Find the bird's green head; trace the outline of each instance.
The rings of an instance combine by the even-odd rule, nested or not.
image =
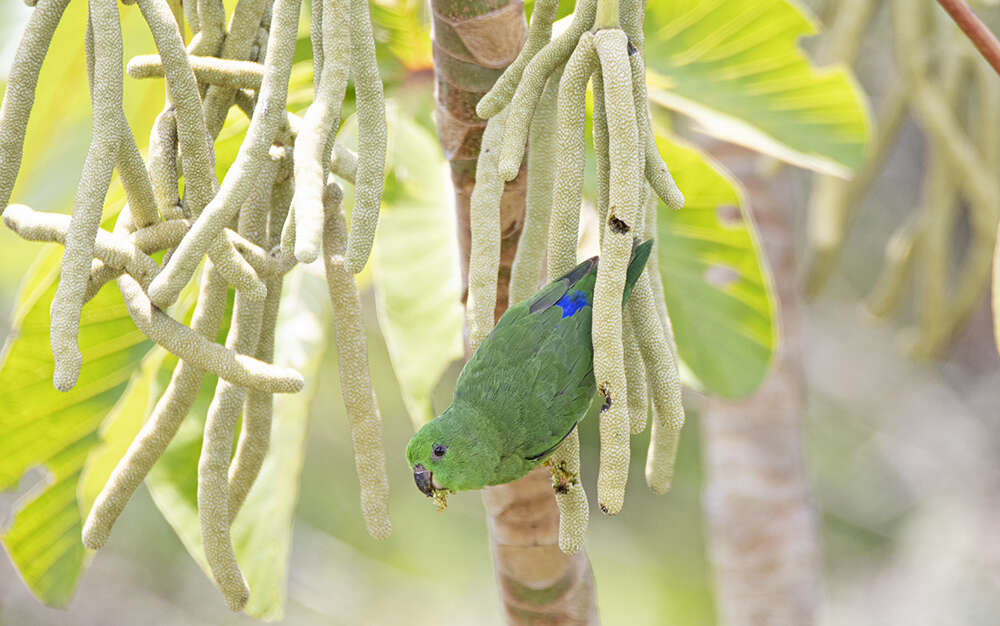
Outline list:
[[[406,451],[407,460],[414,473],[414,479],[418,488],[429,497],[436,497],[439,493],[480,488],[490,483],[500,459],[496,442],[481,414],[469,405],[456,402],[438,417],[424,425],[408,443]]]

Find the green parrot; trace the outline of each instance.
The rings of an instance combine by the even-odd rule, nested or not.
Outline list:
[[[522,477],[548,457],[582,419],[596,392],[591,334],[592,307],[598,261],[596,256],[579,264],[570,272],[539,290],[534,296],[509,308],[463,369],[457,381],[453,402],[443,413],[423,426],[407,444],[406,456],[419,490],[443,506],[447,493],[509,482]],[[626,279],[623,306],[646,263],[652,244],[651,240],[634,247]]]

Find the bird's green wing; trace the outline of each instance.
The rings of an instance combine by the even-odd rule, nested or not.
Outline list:
[[[541,348],[545,339],[558,324],[563,310],[558,304],[574,286],[587,286],[587,300],[592,299],[593,277],[597,262],[596,257],[584,262],[562,277],[548,284],[530,298],[509,308],[500,319],[494,329],[462,370],[456,386],[456,395],[477,404],[480,398],[494,396],[490,389],[509,377],[509,370],[527,371],[526,364]],[[589,324],[587,334],[589,344]],[[519,383],[516,379],[509,383]]]
[[[508,435],[510,447],[506,452],[525,458],[543,456],[567,434],[585,410],[593,394],[591,330],[591,307],[596,270],[596,258],[582,263],[564,276],[543,288],[531,298],[509,309],[463,370],[456,387],[456,397],[474,404],[492,419],[503,421],[501,431]]]

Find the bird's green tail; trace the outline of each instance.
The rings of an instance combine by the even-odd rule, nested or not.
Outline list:
[[[632,289],[639,278],[645,266],[651,251],[653,240],[651,239],[633,247],[632,255],[626,276],[626,282],[623,293],[623,305],[628,299]],[[638,242],[637,238],[634,242]]]

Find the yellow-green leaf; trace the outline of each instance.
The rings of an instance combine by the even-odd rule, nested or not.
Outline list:
[[[657,144],[686,198],[684,209],[674,211],[659,203],[658,236],[658,262],[686,381],[696,387],[720,396],[740,396],[753,392],[765,375],[776,345],[775,300],[753,223],[738,183],[699,151],[658,136]]]
[[[798,45],[799,38],[816,33],[815,25],[794,2],[787,0],[661,0],[648,3],[646,27],[646,56],[650,97],[654,102],[695,119],[706,131],[729,142],[738,143],[802,167],[844,177],[862,163],[870,131],[869,113],[863,93],[844,67],[814,68]]]
[[[49,309],[55,290],[62,249],[54,246],[44,250],[25,279],[12,331],[0,362],[0,482],[0,490],[13,487],[30,468],[43,468],[45,477],[19,500],[12,525],[3,532],[3,544],[28,587],[47,605],[62,606],[69,602],[86,560],[86,551],[81,543],[82,519],[77,500],[77,484],[88,456],[98,443],[98,428],[118,400],[134,370],[153,344],[136,329],[113,282],[106,285],[82,311],[79,342],[84,361],[78,384],[68,393],[57,392],[52,384],[53,361],[49,345]]]
[[[454,214],[446,167],[436,140],[431,133],[391,107],[389,120],[391,163],[373,253],[373,273],[379,322],[408,412],[415,424],[421,424],[433,417],[430,400],[432,390],[447,366],[462,355],[462,313]]]

